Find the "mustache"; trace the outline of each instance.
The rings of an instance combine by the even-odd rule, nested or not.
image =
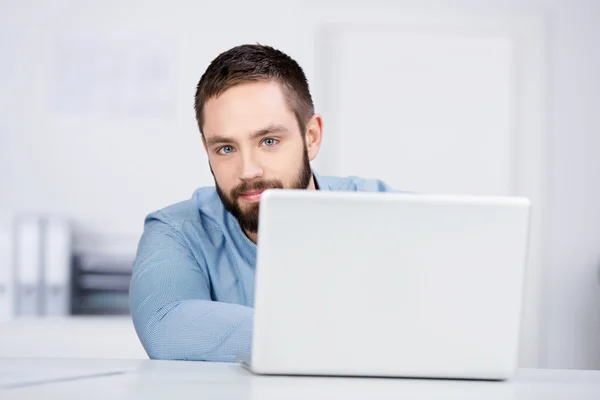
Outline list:
[[[234,199],[238,197],[242,194],[249,191],[261,190],[274,189],[283,189],[283,182],[276,180],[260,180],[262,181],[244,182],[236,187],[231,191],[231,195]]]

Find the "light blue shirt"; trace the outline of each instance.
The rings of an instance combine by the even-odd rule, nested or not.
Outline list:
[[[205,187],[195,191],[191,199],[167,207],[147,215],[134,264],[130,288],[130,309],[136,331],[145,350],[152,359],[198,360],[231,362],[236,360],[238,354],[250,354],[252,337],[256,246],[242,231],[235,217],[225,210],[214,187]],[[314,175],[319,190],[384,192],[393,190],[381,180],[352,177],[344,178]]]

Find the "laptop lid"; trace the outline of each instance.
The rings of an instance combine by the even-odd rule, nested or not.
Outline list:
[[[529,227],[529,200],[522,198],[438,196],[393,193],[329,192],[290,190],[270,190],[262,194],[259,226],[252,361],[252,370],[258,373],[328,375],[349,375],[503,379],[509,377],[516,369]]]

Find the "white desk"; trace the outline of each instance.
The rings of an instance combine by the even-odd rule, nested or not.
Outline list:
[[[130,316],[79,316],[75,317],[45,317],[19,318],[9,321],[0,321],[0,358],[5,357],[20,358],[18,357],[50,358],[63,357],[67,358],[144,359],[149,359],[136,334]]]
[[[11,365],[22,367],[32,365],[48,368],[96,368],[104,366],[129,369],[125,374],[43,384],[0,391],[0,397],[4,400],[45,398],[120,399],[230,399],[234,400],[253,399],[269,400],[296,399],[370,399],[438,399],[442,400],[465,399],[481,400],[512,399],[540,399],[600,400],[600,371],[532,370],[521,370],[512,382],[486,382],[361,378],[273,377],[254,376],[236,364],[140,360],[70,359],[0,359],[0,367]]]

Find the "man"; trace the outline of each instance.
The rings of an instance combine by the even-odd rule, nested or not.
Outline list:
[[[321,116],[315,113],[306,77],[300,66],[286,54],[267,46],[257,45],[242,45],[226,51],[213,60],[199,82],[195,97],[196,117],[216,187],[199,188],[190,199],[147,215],[134,266],[130,290],[130,307],[136,332],[151,359],[235,361],[237,354],[251,352],[255,268],[260,194],[267,188],[288,188],[314,190],[387,191],[392,190],[381,181],[356,178],[342,178],[319,176],[312,171],[309,163],[317,156],[321,144],[323,124]]]

